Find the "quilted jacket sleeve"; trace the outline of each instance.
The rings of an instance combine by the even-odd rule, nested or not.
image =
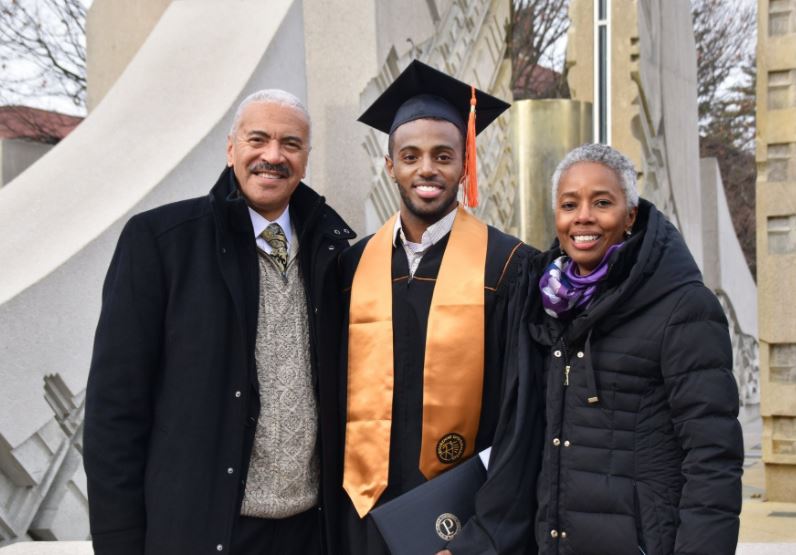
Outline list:
[[[685,479],[679,509],[680,523],[676,534],[675,555],[734,555],[738,536],[741,501],[741,481],[743,457],[743,444],[741,428],[737,419],[739,402],[738,390],[732,372],[732,350],[726,320],[718,300],[709,290],[701,285],[688,287],[678,302],[665,330],[661,355],[663,375],[671,409],[674,428],[685,455],[681,470]]]
[[[160,264],[152,235],[138,218],[133,218],[123,230],[104,283],[101,312],[96,334],[87,390],[84,437],[84,461],[88,483],[90,523],[95,552],[99,554],[130,555],[143,553],[146,524],[144,501],[144,479],[152,409],[151,395],[155,371],[159,364],[164,292]]]

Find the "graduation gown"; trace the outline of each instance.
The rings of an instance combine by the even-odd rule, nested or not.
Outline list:
[[[422,432],[423,396],[423,372],[427,323],[435,283],[450,233],[424,254],[414,275],[410,278],[406,253],[400,244],[392,249],[392,294],[394,382],[390,444],[388,485],[378,500],[377,507],[427,481],[419,469]],[[500,419],[503,427],[511,427],[516,399],[508,400],[503,391],[516,391],[516,386],[507,382],[516,379],[516,368],[509,377],[504,368],[509,322],[508,304],[523,294],[516,289],[522,261],[534,251],[519,240],[489,226],[485,275],[485,358],[482,405],[475,449],[476,453],[492,445]],[[389,553],[371,517],[360,519],[348,496],[344,492],[340,528],[342,543],[338,552],[349,555],[376,555]],[[350,301],[351,283],[369,236],[346,251],[341,260],[346,307]],[[341,372],[341,429],[345,430],[347,379],[348,322],[346,317],[343,330]],[[484,522],[477,525],[468,523],[459,534],[473,547],[473,553],[484,552],[474,547],[478,541],[488,545],[493,543],[484,529]],[[530,517],[517,534],[528,535]],[[529,507],[521,512],[532,514],[532,500],[525,500]],[[492,496],[487,505],[496,506],[499,501]],[[455,551],[456,555],[470,551],[463,546]],[[488,481],[479,494],[492,488]],[[511,432],[501,435],[511,440]],[[458,536],[450,544],[459,542]]]

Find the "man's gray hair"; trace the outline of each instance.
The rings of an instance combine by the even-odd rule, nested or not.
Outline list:
[[[569,152],[558,165],[552,177],[552,206],[554,212],[557,205],[557,193],[561,176],[575,164],[583,162],[592,162],[602,164],[615,172],[626,197],[628,210],[638,205],[639,197],[636,185],[636,171],[631,161],[622,153],[608,145],[597,143],[590,143],[578,147]]]
[[[280,89],[264,89],[255,92],[247,96],[239,105],[235,113],[230,131],[230,135],[234,135],[237,130],[243,112],[247,106],[255,102],[274,103],[293,108],[299,111],[306,119],[308,126],[311,129],[309,112],[300,99],[291,93]]]

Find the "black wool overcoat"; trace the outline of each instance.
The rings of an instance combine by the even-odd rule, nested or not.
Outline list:
[[[233,524],[239,512],[260,404],[254,353],[259,287],[257,254],[250,218],[232,171],[226,168],[208,196],[170,204],[132,217],[122,232],[106,278],[87,391],[84,445],[91,527],[95,552],[99,555],[213,554],[228,552]],[[289,210],[299,238],[299,259],[309,314],[312,370],[320,411],[319,438],[322,469],[322,506],[336,508],[339,484],[323,477],[340,475],[336,463],[338,409],[336,395],[340,307],[337,257],[354,235],[342,219],[310,188],[301,183],[291,198]],[[337,517],[320,511],[319,518],[335,523]]]
[[[589,306],[571,321],[560,321],[543,314],[538,295],[532,297],[524,322],[531,338],[545,346],[546,414],[545,450],[538,488],[539,504],[536,529],[541,554],[584,555],[733,555],[738,537],[743,454],[742,433],[737,419],[739,398],[732,370],[732,350],[725,316],[715,295],[703,285],[699,271],[680,234],[652,204],[642,200],[632,238],[614,255],[609,272]],[[560,253],[556,248],[533,261],[531,287],[537,287],[542,270]]]

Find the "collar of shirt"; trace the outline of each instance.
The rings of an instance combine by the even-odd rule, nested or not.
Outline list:
[[[422,235],[420,243],[415,243],[408,241],[403,230],[400,215],[396,219],[393,236],[393,247],[397,246],[399,237],[406,254],[411,277],[413,276],[425,252],[448,234],[451,230],[458,210],[454,209],[448,214],[427,228]]]
[[[280,216],[273,222],[268,220],[250,207],[248,207],[250,217],[257,246],[266,253],[271,254],[272,250],[271,246],[259,235],[272,223],[276,223],[280,225],[285,235],[289,252],[293,252],[293,231],[288,207],[286,208]]]

